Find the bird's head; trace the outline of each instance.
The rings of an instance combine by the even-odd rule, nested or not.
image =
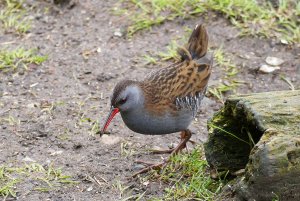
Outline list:
[[[124,113],[129,112],[137,108],[143,104],[144,100],[141,88],[140,87],[136,81],[127,80],[123,80],[116,85],[113,91],[113,93],[111,97],[111,107],[110,112],[100,133],[104,133],[112,120],[114,117],[118,112]]]

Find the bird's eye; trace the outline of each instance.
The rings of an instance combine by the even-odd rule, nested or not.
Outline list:
[[[127,100],[126,98],[122,98],[119,102],[120,105],[124,104]]]

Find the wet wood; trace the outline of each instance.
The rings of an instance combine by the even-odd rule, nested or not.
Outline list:
[[[240,199],[271,200],[277,196],[282,200],[300,200],[300,93],[300,89],[293,91],[278,91],[245,95],[235,96],[229,98],[222,109],[208,122],[209,138],[205,146],[205,152],[208,163],[214,168],[219,171],[226,171],[235,172],[241,169],[245,168],[245,174],[237,179],[235,185],[235,194]]]

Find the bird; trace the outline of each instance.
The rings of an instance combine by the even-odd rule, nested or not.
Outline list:
[[[212,71],[213,59],[213,54],[207,53],[208,47],[208,33],[204,24],[196,25],[187,43],[177,50],[180,60],[168,66],[161,68],[150,73],[142,81],[132,80],[123,80],[116,84],[111,97],[111,107],[108,116],[100,133],[105,133],[110,123],[117,113],[121,114],[122,119],[128,128],[137,133],[149,135],[162,135],[181,132],[181,141],[176,147],[170,150],[172,156],[186,147],[186,143],[190,140],[192,133],[188,128],[198,111],[207,89],[209,79]],[[148,168],[143,169],[135,175],[145,172],[152,168],[161,167],[163,163],[149,165]]]

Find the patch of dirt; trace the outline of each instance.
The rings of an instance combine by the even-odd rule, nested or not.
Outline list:
[[[20,38],[8,33],[0,37],[0,43],[12,41],[11,46],[37,47],[42,54],[49,55],[49,59],[41,65],[19,74],[10,74],[0,73],[0,164],[18,164],[28,157],[44,165],[52,163],[80,182],[72,187],[61,188],[56,191],[45,192],[31,191],[32,183],[17,187],[19,200],[119,200],[131,195],[123,194],[119,184],[124,187],[129,186],[132,195],[145,192],[145,198],[162,195],[164,184],[151,183],[146,186],[137,180],[129,182],[125,179],[141,167],[133,162],[138,160],[160,161],[162,156],[147,154],[147,149],[154,147],[166,148],[174,143],[179,143],[179,133],[162,136],[146,136],[132,132],[124,124],[119,115],[111,124],[109,137],[102,139],[97,135],[91,135],[92,121],[99,120],[101,127],[109,110],[109,98],[116,83],[123,79],[141,79],[154,68],[161,66],[144,66],[140,58],[149,51],[162,51],[172,38],[184,35],[184,26],[192,28],[198,23],[205,22],[210,35],[210,47],[215,48],[222,46],[232,57],[232,61],[237,64],[239,71],[238,79],[246,82],[236,92],[247,93],[280,90],[289,90],[288,84],[279,78],[284,75],[291,80],[296,89],[300,87],[300,47],[282,45],[273,40],[237,36],[238,31],[221,17],[211,14],[206,17],[196,17],[186,21],[179,20],[166,23],[149,31],[139,33],[129,40],[122,37],[114,36],[114,32],[125,27],[128,21],[121,16],[113,16],[111,11],[116,1],[84,0],[69,8],[56,7],[43,1],[32,1],[35,13],[32,13],[33,27],[26,37]],[[201,111],[190,127],[193,133],[192,139],[201,144],[207,136],[206,122],[222,105],[213,98],[204,98]],[[267,56],[275,56],[286,60],[281,70],[272,74],[261,74],[257,70]],[[211,83],[217,82],[222,76],[215,67],[211,79]],[[9,123],[6,119],[11,116],[17,121]],[[49,13],[44,12],[49,6]],[[247,59],[240,57],[246,55]]]

